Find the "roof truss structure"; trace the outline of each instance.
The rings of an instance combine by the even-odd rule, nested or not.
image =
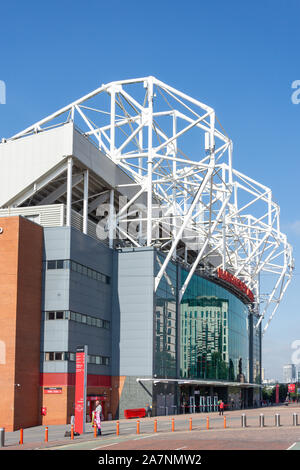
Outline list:
[[[121,240],[132,246],[156,246],[166,254],[165,262],[161,265],[155,280],[155,291],[171,260],[177,259],[189,266],[190,274],[179,292],[182,298],[193,273],[201,271],[214,275],[219,267],[239,278],[253,291],[256,300],[252,310],[259,315],[257,326],[265,319],[264,333],[268,327],[277,309],[291,279],[293,267],[292,249],[285,234],[280,231],[279,206],[273,201],[271,189],[234,169],[232,165],[233,144],[218,121],[214,109],[151,76],[142,78],[108,83],[36,123],[7,140],[14,140],[71,122],[110,159],[124,170],[132,181],[127,186],[137,187],[135,195],[123,204],[115,204],[118,187],[99,193],[99,203],[110,200],[107,232],[110,239]],[[147,204],[142,206],[136,202],[142,193],[146,195]],[[54,190],[60,194],[68,189],[64,182]],[[83,178],[79,175],[73,185],[79,184]],[[56,198],[50,194],[45,201],[52,200]],[[267,274],[266,293],[263,278]],[[93,211],[98,199],[94,197]]]

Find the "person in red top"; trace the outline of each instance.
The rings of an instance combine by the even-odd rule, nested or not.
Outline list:
[[[221,400],[219,407],[219,415],[223,415],[224,409],[224,402]]]

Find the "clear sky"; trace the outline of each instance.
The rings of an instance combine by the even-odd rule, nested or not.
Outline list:
[[[234,164],[237,169],[272,188],[275,200],[280,204],[282,227],[293,246],[296,263],[295,276],[277,313],[264,338],[263,360],[267,377],[282,379],[282,365],[291,362],[291,342],[300,339],[299,304],[300,280],[300,215],[299,211],[300,167],[300,106],[292,103],[292,82],[300,79],[299,29],[300,4],[299,0],[254,0],[246,2],[230,0],[158,0],[144,2],[140,0],[103,0],[18,1],[1,2],[0,21],[0,80],[5,81],[7,89],[6,105],[0,105],[0,136],[8,137],[102,84],[114,80],[152,75],[214,107],[223,126],[234,143]]]

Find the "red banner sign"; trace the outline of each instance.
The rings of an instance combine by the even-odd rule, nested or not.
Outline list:
[[[217,273],[219,278],[231,284],[245,294],[251,302],[254,302],[254,296],[252,292],[247,286],[246,284],[239,279],[234,276],[230,273],[221,269],[222,268],[218,268]]]
[[[87,366],[87,346],[82,348],[77,348],[76,357],[76,367],[75,390],[75,431],[82,435],[85,431],[86,411],[86,388]]]
[[[288,387],[288,392],[293,393],[297,392],[296,391],[296,385],[294,384],[289,384]]]

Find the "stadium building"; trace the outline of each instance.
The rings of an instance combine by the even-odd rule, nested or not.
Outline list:
[[[260,399],[262,354],[261,345],[262,337],[277,309],[291,278],[293,266],[292,250],[280,228],[278,207],[269,188],[234,169],[232,162],[232,142],[217,120],[214,109],[152,77],[106,84],[10,138],[2,139],[0,146],[0,387],[2,398],[0,406],[0,425],[10,430],[42,424],[67,424],[74,413],[75,387],[75,354],[78,346],[88,345],[87,419],[97,398],[102,402],[105,419],[123,418],[124,410],[151,405],[153,415],[217,410],[217,401],[222,398],[227,406],[238,408],[253,407]]]

